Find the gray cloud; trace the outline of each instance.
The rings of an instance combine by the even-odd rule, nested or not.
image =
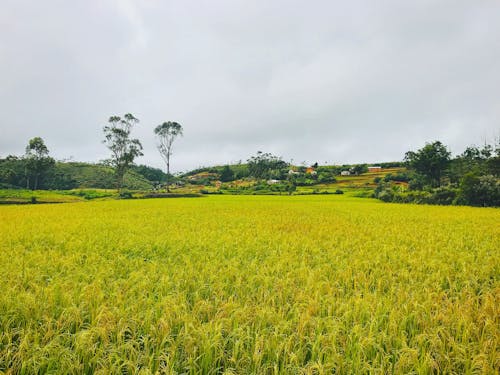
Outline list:
[[[131,112],[142,120],[134,133],[145,145],[145,155],[138,162],[161,167],[162,163],[156,150],[152,129],[159,123],[168,120],[179,121],[185,127],[185,136],[175,143],[174,169],[178,170],[245,159],[258,150],[273,152],[288,160],[333,163],[400,160],[406,150],[420,148],[425,141],[440,139],[457,153],[469,144],[490,141],[500,134],[500,72],[500,3],[494,0],[468,1],[437,0],[401,1],[217,1],[36,1],[8,0],[3,2],[0,17],[0,155],[21,154],[29,138],[42,135],[55,157],[94,161],[107,157],[107,151],[102,143],[102,127],[110,115]]]

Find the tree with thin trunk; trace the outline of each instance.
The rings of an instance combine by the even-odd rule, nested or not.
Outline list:
[[[110,150],[112,154],[110,161],[114,169],[117,182],[117,187],[120,192],[122,188],[125,174],[132,164],[135,158],[143,155],[142,150],[142,146],[139,140],[130,138],[130,134],[133,126],[140,121],[131,114],[129,113],[122,118],[118,116],[113,116],[108,119],[109,125],[105,126],[103,129],[105,137],[104,142]]]
[[[170,158],[172,154],[172,145],[176,138],[183,135],[183,129],[181,125],[176,122],[172,122],[168,121],[161,124],[156,127],[154,131],[157,137],[158,141],[158,149],[162,157],[166,164],[167,168],[167,175],[166,180],[167,192],[170,192],[169,186],[170,174]]]
[[[32,186],[33,190],[37,189],[39,185],[39,180],[44,177],[47,171],[55,165],[54,159],[49,156],[49,151],[42,138],[36,137],[31,139],[26,147],[25,162],[25,170],[27,185],[27,189],[29,189],[32,181]]]

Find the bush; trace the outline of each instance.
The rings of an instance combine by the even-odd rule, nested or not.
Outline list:
[[[372,196],[385,202],[406,203],[424,204],[447,205],[454,204],[458,193],[457,189],[446,187],[439,188],[428,191],[402,191],[396,186],[391,186],[387,184],[380,184]]]
[[[460,191],[455,203],[477,206],[500,206],[500,180],[491,175],[478,177],[472,173],[468,173],[463,178],[460,185]]]
[[[128,191],[122,191],[121,193],[120,191],[119,197],[122,199],[132,199],[133,197],[132,193]]]
[[[425,182],[423,178],[417,175],[416,175],[411,179],[410,178],[409,182],[408,186],[409,190],[422,190],[424,187],[425,186]]]
[[[386,175],[383,180],[386,182],[392,181],[401,182],[406,182],[410,181],[410,177],[405,173],[398,173],[394,175],[390,173]]]
[[[308,178],[307,178],[304,176],[299,176],[294,179],[294,184],[297,186],[310,186],[316,184],[316,181],[312,179]]]
[[[317,180],[321,183],[332,183],[336,182],[336,179],[332,173],[322,172],[320,173],[319,174]]]
[[[374,195],[377,198],[385,202],[390,202],[394,201],[394,193],[392,189],[388,188],[385,188],[375,192]]]
[[[431,204],[444,205],[452,205],[455,200],[457,196],[457,190],[455,189],[445,187],[441,187],[434,190],[432,194],[427,203]]]
[[[226,166],[225,165],[220,173],[220,181],[224,182],[228,182],[234,180],[234,173],[231,168],[227,165]]]
[[[356,165],[351,168],[351,173],[358,175],[368,172],[368,168],[366,164],[358,164],[360,165]]]

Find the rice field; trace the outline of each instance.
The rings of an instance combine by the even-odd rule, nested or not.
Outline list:
[[[500,367],[500,210],[493,209],[386,204],[373,200],[331,195],[325,196],[213,196],[198,198],[136,200],[0,207],[0,373],[13,374],[155,374],[429,374],[496,374]]]

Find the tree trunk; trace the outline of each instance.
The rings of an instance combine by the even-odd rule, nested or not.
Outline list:
[[[167,173],[166,182],[167,188],[167,192],[170,193],[169,180],[170,173],[169,172],[169,156],[167,156]]]
[[[118,175],[117,183],[117,187],[118,193],[121,193],[123,187],[124,173],[120,172]]]
[[[30,182],[28,170],[27,166],[25,166],[25,170],[26,184],[26,189],[30,190],[29,189],[29,182]]]

